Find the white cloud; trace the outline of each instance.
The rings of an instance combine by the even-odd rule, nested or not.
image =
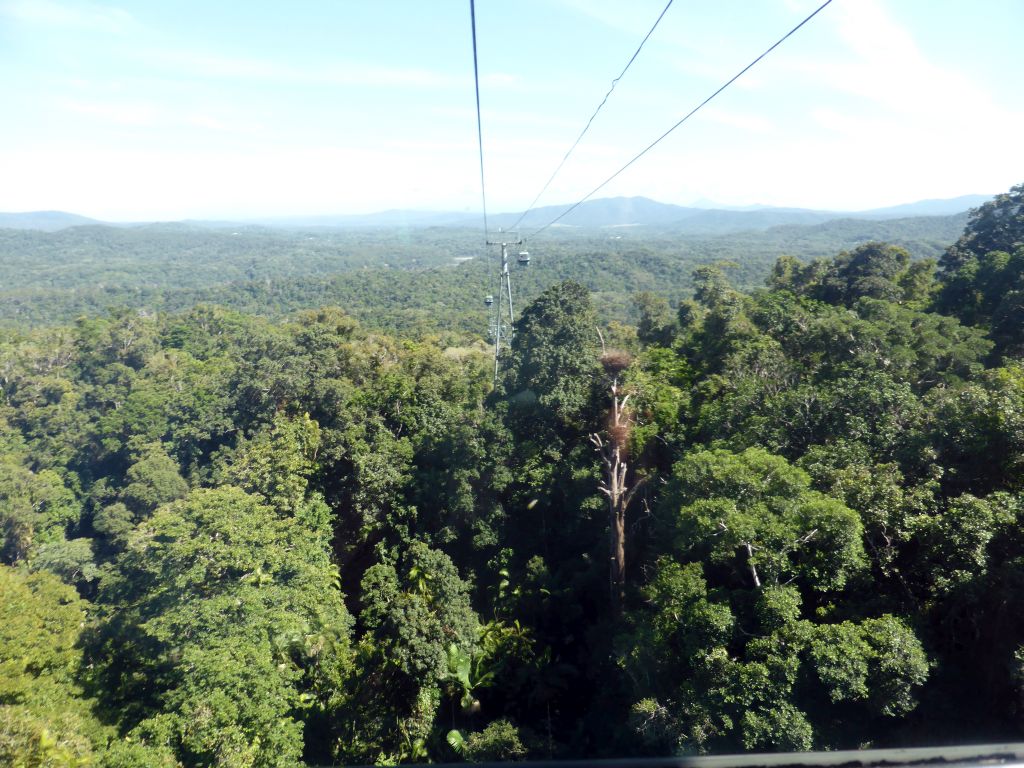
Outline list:
[[[364,62],[329,61],[316,65],[300,65],[264,58],[226,55],[179,49],[140,50],[137,55],[146,63],[180,76],[230,79],[289,85],[324,86],[342,86],[403,89],[465,89],[473,87],[471,74],[453,74],[422,68],[403,68],[369,65]],[[520,76],[504,73],[490,73],[481,76],[481,87],[491,90],[521,90],[525,87]]]
[[[831,34],[836,43],[828,56],[782,52],[771,71],[765,71],[766,94],[785,94],[785,106],[777,108],[779,127],[793,136],[789,142],[774,141],[702,153],[722,164],[716,174],[711,167],[694,171],[708,185],[721,184],[721,190],[699,189],[699,193],[732,203],[768,201],[796,205],[859,208],[918,199],[1003,190],[1024,175],[1024,150],[1020,150],[1019,136],[1024,132],[1024,109],[1015,104],[999,104],[988,89],[948,63],[930,60],[907,29],[901,26],[883,5],[873,0],[860,0],[832,5],[823,19],[823,41]],[[701,158],[692,158],[698,169]]]
[[[948,117],[948,106],[955,103],[963,113],[978,109],[986,111],[997,109],[987,89],[956,70],[928,60],[908,30],[904,28],[875,0],[859,0],[830,7],[829,22],[843,49],[826,62],[819,58],[786,56],[779,62],[779,69],[827,91],[838,92],[858,97],[894,114],[922,122],[933,117]]]

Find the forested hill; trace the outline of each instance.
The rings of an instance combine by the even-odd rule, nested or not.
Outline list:
[[[482,298],[493,291],[496,251],[483,248],[479,230],[440,228],[334,230],[284,230],[254,227],[213,228],[182,224],[161,224],[136,227],[82,226],[51,233],[0,229],[0,323],[10,326],[67,323],[82,314],[97,314],[124,307],[156,311],[179,311],[205,302],[272,317],[330,304],[340,305],[368,326],[409,334],[441,330],[480,334],[488,327]],[[938,257],[963,229],[967,214],[881,221],[839,220],[811,226],[790,226],[718,236],[689,237],[670,227],[556,231],[527,244],[533,254],[531,267],[515,275],[516,300],[529,301],[554,282],[573,277],[594,292],[601,317],[636,321],[629,297],[639,290],[659,290],[675,303],[692,293],[691,272],[696,266],[722,260],[735,262],[729,276],[740,289],[761,286],[775,260],[783,253],[805,259],[828,256],[872,240],[884,240],[906,247],[914,257]]]
[[[980,208],[936,265],[889,244],[870,243],[816,260],[778,257],[761,288],[739,291],[726,267],[703,263],[689,277],[694,293],[674,308],[660,289],[633,295],[636,324],[606,322],[600,297],[572,279],[548,284],[524,307],[496,383],[486,347],[380,333],[332,306],[271,318],[208,306],[158,314],[128,308],[46,328],[17,327],[0,332],[0,765],[118,768],[313,765],[803,750],[1022,740],[1024,730],[1024,361],[1024,189],[1023,184]]]

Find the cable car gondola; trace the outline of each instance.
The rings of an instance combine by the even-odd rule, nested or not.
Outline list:
[[[530,262],[530,255],[527,249],[519,252],[517,260],[520,265],[524,266],[528,266]]]
[[[489,306],[493,305],[493,296],[491,295],[486,295],[484,299],[485,306]]]

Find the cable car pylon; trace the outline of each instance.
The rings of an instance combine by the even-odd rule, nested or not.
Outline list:
[[[497,295],[486,297],[494,300],[495,310],[493,327],[494,343],[494,384],[497,384],[498,375],[503,346],[510,351],[514,330],[514,318],[509,259],[509,246],[521,246],[524,241],[516,234],[514,239],[507,239],[499,229],[500,240],[486,240],[488,246],[500,246],[501,257]],[[521,250],[517,257],[520,264],[527,265],[529,261],[529,253],[525,250]]]

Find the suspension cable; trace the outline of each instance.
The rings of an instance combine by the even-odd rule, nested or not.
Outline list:
[[[563,157],[561,161],[524,212],[519,217],[510,229],[515,230],[523,220],[534,208],[541,197],[558,174],[590,128],[593,122],[610,97],[616,86],[632,65],[672,4],[673,0],[669,0],[640,44],[618,76],[612,80],[610,87],[578,136]]]
[[[532,233],[531,237],[535,237],[572,212],[603,188],[656,146],[687,121],[702,108],[758,63],[830,4],[833,0],[826,0],[825,2],[750,63],[746,66],[666,131],[606,179],[589,192],[577,202],[539,229]]]
[[[475,15],[475,0],[470,0],[472,43],[477,126],[481,190],[483,219],[485,242],[488,238],[489,233],[485,179],[480,95],[476,26]]]

